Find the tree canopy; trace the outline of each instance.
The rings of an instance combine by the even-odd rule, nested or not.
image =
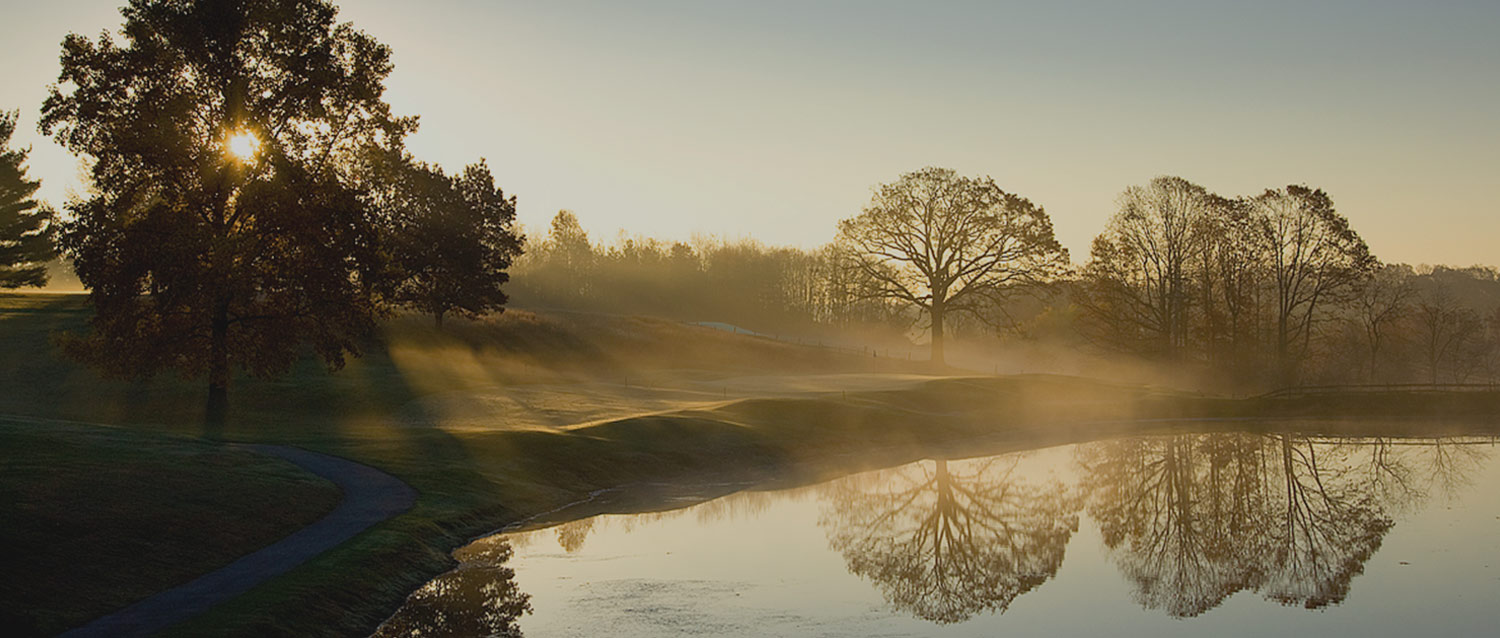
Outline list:
[[[1115,333],[1147,344],[1146,349],[1173,356],[1187,345],[1190,301],[1194,294],[1191,276],[1208,244],[1208,229],[1222,203],[1200,186],[1178,177],[1158,177],[1146,185],[1129,187],[1119,196],[1119,212],[1109,221],[1104,232],[1094,241],[1086,275],[1095,285],[1092,299],[1101,305],[1100,312],[1125,328]]]
[[[943,362],[944,320],[950,314],[966,313],[977,318],[987,319],[993,306],[1017,286],[1039,282],[1060,273],[1067,265],[1067,254],[1054,237],[1051,222],[1044,210],[1022,197],[1001,190],[991,178],[963,178],[950,169],[928,168],[902,175],[897,181],[879,186],[862,214],[839,222],[839,241],[847,257],[847,268],[857,274],[863,298],[895,300],[916,309],[929,320],[933,363]]]
[[[459,174],[451,177],[436,167],[408,160],[402,161],[392,185],[387,213],[396,270],[393,297],[396,302],[433,316],[439,326],[448,314],[470,317],[502,309],[508,298],[501,288],[509,279],[507,270],[521,251],[521,240],[514,228],[516,200],[497,187],[490,169],[483,160],[468,166]]]
[[[123,9],[123,31],[92,39],[70,34],[63,42],[60,77],[44,105],[41,129],[88,162],[89,194],[69,204],[70,218],[61,225],[61,241],[97,311],[86,336],[69,341],[69,352],[110,372],[139,376],[169,370],[210,379],[209,420],[222,413],[232,365],[261,377],[282,373],[308,346],[332,367],[340,367],[381,312],[377,291],[388,262],[359,170],[363,154],[399,148],[416,119],[395,117],[382,98],[384,80],[391,69],[390,50],[370,36],[336,20],[337,8],[323,0],[256,0],[241,2],[134,0]]]
[[[0,112],[0,289],[44,286],[48,280],[45,262],[54,256],[51,234],[52,210],[41,205],[33,198],[41,183],[27,178],[25,164],[29,150],[10,148],[10,142],[20,113],[13,111],[8,113]]]
[[[1283,382],[1294,381],[1298,364],[1307,356],[1315,326],[1323,317],[1319,310],[1350,295],[1355,286],[1369,276],[1377,262],[1363,240],[1344,217],[1336,212],[1331,198],[1321,189],[1292,185],[1284,189],[1268,190],[1252,200],[1253,209],[1263,221],[1268,273],[1275,302],[1275,333],[1277,372]]]
[[[1078,301],[1088,312],[1091,336],[1116,348],[1180,362],[1198,353],[1211,363],[1282,384],[1295,382],[1311,355],[1319,327],[1333,321],[1358,292],[1377,264],[1366,245],[1322,190],[1296,185],[1242,198],[1223,198],[1179,177],[1158,177],[1145,186],[1128,187],[1120,197],[1120,209],[1092,245],[1091,258],[1082,271]]]

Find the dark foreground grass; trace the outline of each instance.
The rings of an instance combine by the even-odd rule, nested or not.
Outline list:
[[[523,415],[496,413],[494,428],[451,428],[422,401],[429,396],[471,388],[567,383],[673,371],[690,376],[860,371],[905,372],[902,362],[854,357],[647,319],[510,313],[497,320],[454,324],[441,333],[413,320],[398,321],[345,371],[332,376],[308,362],[279,382],[236,381],[232,422],[221,432],[200,431],[201,385],[165,379],[143,384],[104,380],[57,357],[45,341],[54,330],[80,328],[88,315],[77,298],[32,298],[0,303],[0,386],[15,383],[27,396],[0,395],[0,412],[122,423],[134,430],[295,445],[376,466],[410,483],[421,493],[416,508],[168,633],[175,635],[365,635],[399,605],[409,591],[453,564],[448,552],[476,536],[612,489],[611,508],[649,508],[665,490],[712,496],[694,485],[766,482],[802,482],[949,453],[991,453],[1181,426],[1179,419],[1298,415],[1310,407],[1287,401],[1238,401],[1063,377],[945,378],[891,390],[834,392],[778,398],[752,398],[610,419],[571,429],[506,427]],[[1363,398],[1340,408],[1343,415],[1433,414],[1424,398],[1376,402]],[[1495,414],[1500,400],[1477,395],[1440,409],[1458,419]],[[450,374],[455,362],[466,362],[463,374]],[[220,484],[242,480],[226,473]]]
[[[0,582],[4,613],[0,621],[8,636],[50,635],[192,579],[274,541],[328,513],[339,501],[338,487],[285,461],[201,441],[89,426],[0,419],[0,504],[0,554],[6,576]]]

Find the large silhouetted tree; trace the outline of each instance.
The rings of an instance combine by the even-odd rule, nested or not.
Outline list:
[[[1344,217],[1336,212],[1331,198],[1321,189],[1292,185],[1282,189],[1267,191],[1251,200],[1255,213],[1261,219],[1267,249],[1266,266],[1274,305],[1272,331],[1279,380],[1284,383],[1294,382],[1300,365],[1308,355],[1316,325],[1327,317],[1326,308],[1352,294],[1356,284],[1369,276],[1377,263],[1363,240]]]
[[[209,422],[222,421],[232,368],[260,376],[281,374],[308,347],[332,367],[339,367],[380,314],[379,282],[386,269],[378,228],[355,161],[375,147],[390,153],[415,126],[415,119],[394,118],[382,98],[384,79],[391,69],[389,48],[347,24],[336,23],[337,8],[323,0],[252,0],[243,2],[134,0],[122,10],[125,21],[119,38],[106,33],[95,40],[72,34],[64,40],[59,81],[44,104],[41,129],[89,162],[90,195],[70,204],[71,219],[63,224],[61,240],[97,313],[86,336],[68,342],[68,352],[115,374],[142,376],[165,370],[209,378]]]
[[[1079,279],[1077,301],[1086,311],[1082,327],[1087,335],[1116,348],[1171,359],[1212,363],[1235,378],[1294,383],[1317,355],[1330,352],[1315,346],[1329,337],[1320,327],[1355,312],[1360,292],[1384,293],[1376,287],[1362,287],[1378,263],[1365,244],[1323,191],[1295,185],[1249,198],[1223,198],[1178,177],[1160,177],[1141,187],[1128,188],[1120,197],[1120,211],[1093,243],[1091,258]],[[1386,332],[1396,315],[1382,314],[1384,308],[1364,308],[1377,314],[1367,317],[1367,335]],[[1326,374],[1329,359],[1324,358],[1312,372]],[[1381,333],[1373,347],[1378,352],[1385,340]]]
[[[1022,197],[1001,190],[991,178],[963,178],[950,169],[926,168],[903,175],[895,182],[879,186],[861,215],[839,222],[839,243],[845,248],[848,267],[858,275],[860,298],[894,300],[915,309],[930,321],[932,361],[940,364],[944,359],[945,317],[963,312],[985,321],[996,302],[1017,286],[1039,282],[1059,273],[1067,261],[1066,252],[1054,237],[1051,222],[1044,210]]]
[[[1105,325],[1111,342],[1147,353],[1172,358],[1180,357],[1189,344],[1191,304],[1205,280],[1202,265],[1219,213],[1229,202],[1180,177],[1158,177],[1146,185],[1129,187],[1119,196],[1119,212],[1110,220],[1104,232],[1094,240],[1084,278],[1090,289],[1083,299],[1095,318]]]
[[[502,309],[508,298],[501,288],[509,279],[507,270],[522,248],[514,227],[516,198],[507,196],[495,184],[488,165],[482,160],[455,176],[446,175],[437,167],[403,161],[391,212],[392,242],[399,271],[395,300],[432,316],[440,327],[446,314],[470,317]]]
[[[0,289],[44,286],[48,280],[45,263],[54,256],[50,230],[51,210],[40,205],[33,197],[40,185],[38,181],[27,179],[25,161],[29,150],[10,148],[10,142],[17,123],[18,112],[7,113],[0,112]]]

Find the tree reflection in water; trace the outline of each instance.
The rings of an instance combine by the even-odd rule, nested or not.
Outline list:
[[[1067,542],[1077,528],[1079,503],[1056,481],[1043,485],[1028,485],[1016,472],[1017,456],[953,464],[943,461],[925,462],[869,476],[876,484],[847,481],[831,484],[820,523],[827,529],[831,547],[842,553],[851,572],[873,581],[896,608],[937,623],[957,623],[985,610],[1003,612],[1015,598],[1050,579],[1060,568]]]
[[[1249,591],[1282,604],[1318,608],[1340,603],[1392,527],[1394,513],[1416,509],[1432,497],[1450,496],[1484,466],[1493,448],[1494,439],[1332,439],[1285,433],[1216,433],[1125,438],[1076,446],[1073,452],[1078,474],[1075,486],[1027,477],[1019,455],[964,461],[929,461],[801,489],[741,493],[689,508],[636,515],[588,518],[550,528],[484,538],[459,551],[460,567],[419,589],[375,636],[518,636],[517,619],[530,611],[530,597],[517,589],[508,561],[513,547],[554,539],[568,555],[580,552],[591,533],[619,533],[691,513],[702,523],[756,517],[777,501],[817,495],[821,501],[819,524],[851,573],[871,582],[898,611],[938,623],[959,623],[981,612],[1004,612],[1017,597],[1040,586],[1058,572],[1084,506],[1098,525],[1108,556],[1131,584],[1139,604],[1180,618],[1201,615],[1237,592]]]
[[[1080,446],[1078,455],[1083,466],[1082,487],[1089,496],[1089,513],[1099,524],[1103,540],[1126,577],[1135,584],[1138,599],[1145,607],[1162,609],[1174,616],[1193,616],[1218,604],[1232,593],[1251,586],[1263,577],[1257,566],[1245,557],[1258,555],[1267,548],[1255,545],[1267,539],[1252,532],[1261,523],[1252,519],[1263,508],[1258,501],[1265,496],[1256,485],[1262,473],[1253,441],[1237,438],[1224,439],[1188,435],[1162,438],[1132,438]]]
[[[438,577],[413,593],[399,610],[378,629],[373,638],[454,636],[459,637],[488,636],[503,638],[519,637],[523,635],[517,624],[518,617],[532,611],[529,595],[520,591],[514,580],[514,571],[505,565],[512,555],[512,548],[504,536],[494,536],[474,542],[458,552],[459,567]]]
[[[1123,439],[1079,446],[1076,457],[1082,470],[1081,489],[1088,494],[1088,512],[1097,522],[1112,559],[1134,586],[1138,603],[1178,617],[1195,616],[1213,608],[1235,592],[1250,590],[1283,604],[1317,608],[1340,603],[1393,524],[1392,514],[1424,500],[1427,487],[1418,478],[1427,468],[1427,483],[1447,492],[1484,458],[1484,451],[1452,441],[1329,440],[1294,434],[1218,433]]]
[[[1446,498],[1454,497],[1461,489],[1472,485],[1472,477],[1489,458],[1490,450],[1494,444],[1494,438],[1489,439],[1489,446],[1481,447],[1473,440],[1438,438],[1413,446],[1406,446],[1419,460],[1415,462],[1425,467],[1424,477],[1431,490]]]
[[[593,529],[598,517],[590,517],[561,524],[555,527],[558,544],[566,553],[572,554],[581,550],[588,535]]]
[[[1260,589],[1265,597],[1289,605],[1300,605],[1313,609],[1344,601],[1353,578],[1363,572],[1364,563],[1373,555],[1394,523],[1384,504],[1359,484],[1352,452],[1359,448],[1341,445],[1318,446],[1305,437],[1277,435],[1264,439],[1280,461],[1264,482],[1267,525],[1261,530],[1272,553],[1265,557],[1266,578]]]

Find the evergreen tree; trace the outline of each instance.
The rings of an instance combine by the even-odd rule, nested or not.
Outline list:
[[[17,124],[18,112],[14,111],[0,114],[0,288],[9,289],[45,286],[48,278],[44,262],[53,258],[54,254],[50,232],[51,210],[39,204],[33,197],[40,185],[38,181],[27,179],[25,164],[29,150],[10,148],[10,141]]]

